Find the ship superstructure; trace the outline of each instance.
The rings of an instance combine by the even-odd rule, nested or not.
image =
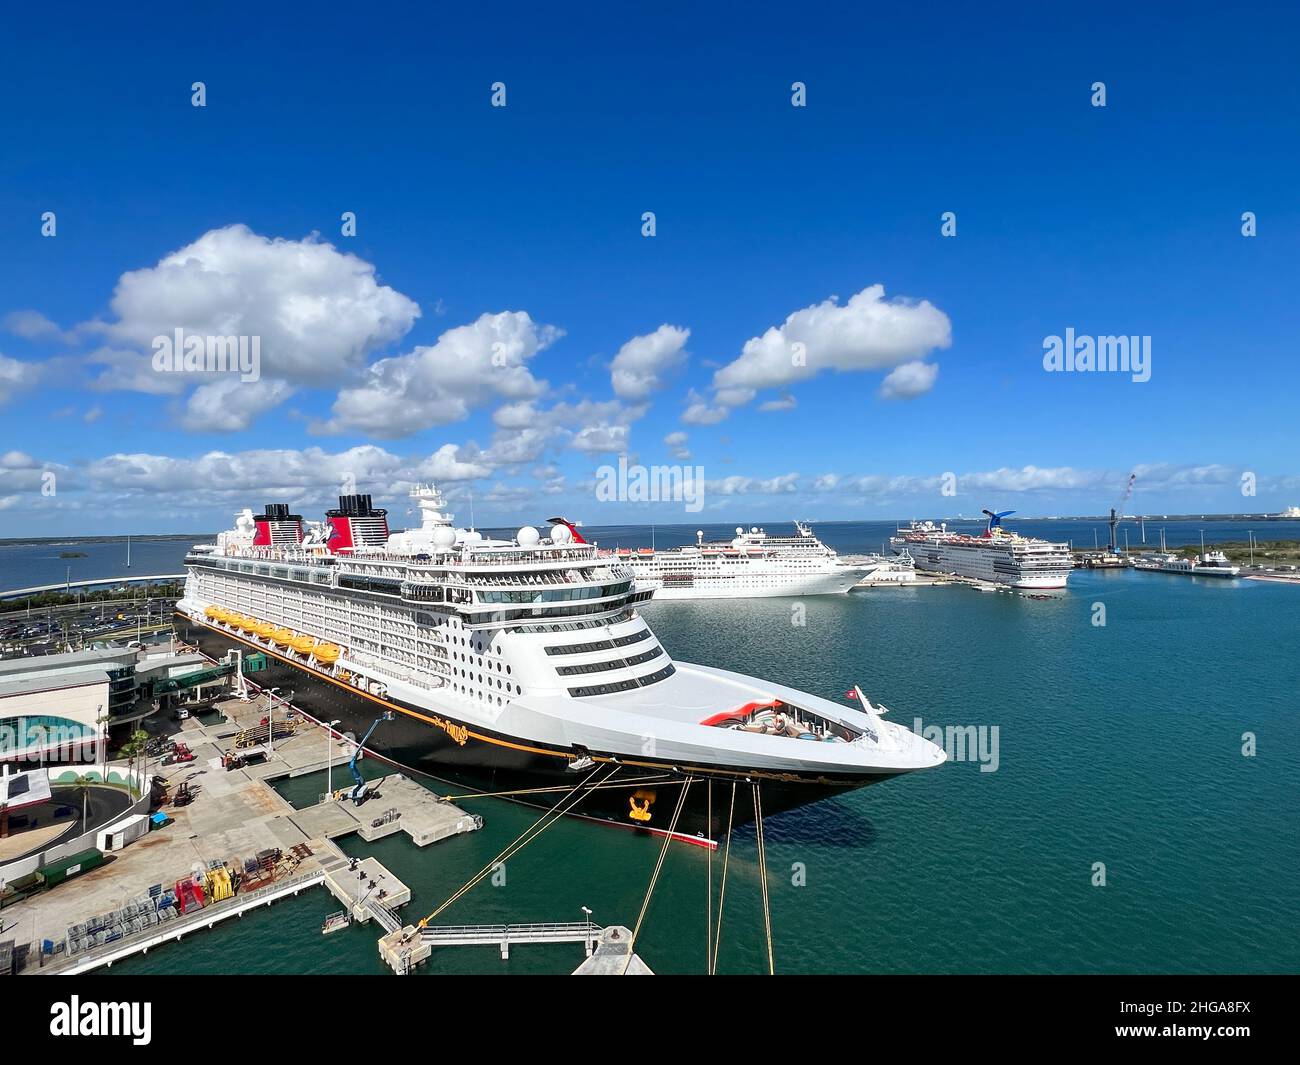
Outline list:
[[[615,555],[632,569],[639,587],[653,589],[657,600],[771,597],[843,593],[855,586],[882,559],[871,562],[844,559],[820,541],[806,523],[796,522],[794,536],[770,536],[764,529],[736,527],[733,540],[705,543],[702,531],[698,531],[696,544],[667,549],[618,549]]]
[[[1073,564],[1068,544],[1021,536],[1002,527],[1001,520],[1013,512],[984,512],[990,517],[983,535],[974,536],[949,530],[946,523],[914,522],[891,538],[891,548],[898,554],[909,553],[917,570],[956,575],[1019,589],[1058,589],[1066,587]]]
[[[261,519],[246,510],[215,545],[197,545],[187,558],[186,591],[178,606],[185,632],[214,657],[234,648],[263,651],[271,664],[264,685],[281,687],[305,713],[362,735],[379,713],[396,712],[375,730],[367,748],[405,768],[492,791],[547,787],[553,800],[574,783],[575,767],[592,766],[620,781],[583,800],[581,813],[640,828],[663,830],[686,780],[762,785],[764,809],[773,812],[944,761],[943,751],[899,724],[785,686],[706,666],[673,662],[637,609],[654,591],[639,587],[626,559],[601,552],[561,521],[542,532],[527,525],[508,541],[455,527],[440,491],[420,485],[411,492],[423,515],[419,528],[391,534],[366,496],[345,497],[321,522],[280,530],[279,542],[261,543]],[[716,839],[718,825],[706,822],[706,788],[699,787],[684,806],[677,830],[690,838]],[[293,524],[288,511],[268,506],[265,516]]]

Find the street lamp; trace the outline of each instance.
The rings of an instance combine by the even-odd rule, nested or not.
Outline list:
[[[281,690],[277,687],[265,689],[267,694],[268,722],[267,721],[268,735],[267,750],[268,760],[273,752],[273,726],[274,704],[273,697]]]
[[[588,947],[590,950],[591,930],[592,923],[591,919],[593,911],[584,905],[580,908],[584,914],[587,928],[587,939]]]
[[[333,727],[340,723],[340,718],[329,722],[326,726],[327,734],[327,794],[331,801],[333,797],[332,784],[332,733]]]

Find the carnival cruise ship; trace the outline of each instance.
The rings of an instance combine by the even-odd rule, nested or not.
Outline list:
[[[871,562],[846,561],[815,537],[806,523],[795,522],[795,536],[769,536],[764,529],[737,527],[732,540],[704,543],[703,531],[697,531],[697,544],[668,549],[619,549],[613,554],[633,572],[639,589],[653,589],[655,600],[744,598],[830,594],[847,592],[884,559]]]
[[[753,817],[752,784],[765,815],[942,763],[945,751],[899,724],[884,721],[864,697],[861,711],[773,682],[671,659],[637,609],[654,592],[638,588],[631,565],[576,540],[569,525],[558,522],[544,532],[525,525],[510,541],[455,527],[437,488],[419,485],[412,493],[423,515],[420,528],[390,535],[385,516],[365,495],[344,496],[323,522],[305,522],[281,503],[238,515],[234,529],[188,554],[185,594],[178,604],[178,628],[210,656],[261,651],[269,666],[254,678],[265,687],[278,687],[303,713],[361,736],[372,727],[365,749],[405,769],[540,805],[562,804],[564,812],[713,845],[725,828],[724,812],[736,791],[735,824]]]
[[[914,522],[891,538],[891,547],[897,553],[909,552],[917,569],[966,577],[1019,589],[1058,589],[1065,588],[1073,565],[1068,544],[1021,536],[1003,528],[1000,521],[1015,511],[997,513],[985,510],[988,521],[983,535],[973,536],[948,530],[945,523]]]

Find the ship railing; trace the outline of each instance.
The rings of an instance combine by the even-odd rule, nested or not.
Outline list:
[[[546,562],[562,564],[576,560],[587,560],[596,558],[594,545],[558,545],[542,549],[508,548],[482,550],[468,549],[461,564],[474,566],[487,565],[518,565],[523,562],[534,564]]]

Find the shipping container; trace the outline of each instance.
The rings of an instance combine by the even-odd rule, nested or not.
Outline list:
[[[37,871],[43,878],[47,887],[52,887],[74,877],[91,870],[104,863],[104,855],[99,849],[89,849],[40,867]]]

